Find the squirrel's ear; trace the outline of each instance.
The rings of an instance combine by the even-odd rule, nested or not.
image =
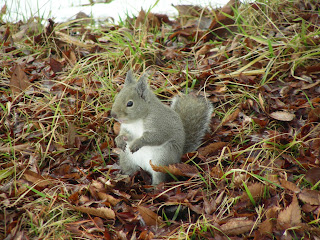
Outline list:
[[[147,80],[148,76],[145,72],[140,78],[137,83],[136,89],[138,94],[139,94],[139,96],[145,100],[147,100],[148,93],[148,89]]]
[[[134,78],[132,69],[130,69],[127,73],[125,81],[125,85],[129,85],[130,84],[135,83],[135,79]]]

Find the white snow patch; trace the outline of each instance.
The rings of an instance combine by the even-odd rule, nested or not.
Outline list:
[[[81,11],[88,15],[101,20],[111,18],[117,23],[120,19],[126,19],[127,14],[130,16],[137,16],[141,8],[145,10],[152,8],[151,12],[166,14],[170,17],[177,15],[178,13],[176,9],[171,5],[187,4],[194,5],[215,7],[224,5],[229,1],[225,0],[158,0],[160,1],[152,0],[114,0],[110,3],[96,3],[91,6],[89,0],[4,0],[4,4],[0,0],[0,9],[5,3],[7,7],[7,13],[1,18],[5,21],[11,21],[26,20],[33,16],[38,16],[45,19],[50,18],[54,19],[55,22],[63,22],[75,18],[75,15]]]

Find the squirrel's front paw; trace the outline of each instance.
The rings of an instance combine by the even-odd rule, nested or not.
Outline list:
[[[115,140],[117,147],[123,150],[124,151],[126,147],[128,138],[126,138],[128,137],[124,135],[120,135],[116,137]]]
[[[133,142],[131,146],[130,145],[130,149],[131,153],[133,153],[137,151],[142,147],[140,146],[139,145],[137,142]]]

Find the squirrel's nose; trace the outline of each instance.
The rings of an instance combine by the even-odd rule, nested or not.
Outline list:
[[[113,118],[117,118],[117,116],[112,110],[111,112],[111,117]]]

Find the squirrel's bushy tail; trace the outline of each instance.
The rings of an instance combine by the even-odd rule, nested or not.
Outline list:
[[[199,146],[203,137],[208,129],[209,124],[211,119],[211,115],[213,110],[212,105],[203,97],[198,97],[191,95],[183,95],[174,97],[171,105],[172,109],[176,111],[180,116],[181,120],[182,120],[185,131],[185,138],[184,153],[195,151]]]

